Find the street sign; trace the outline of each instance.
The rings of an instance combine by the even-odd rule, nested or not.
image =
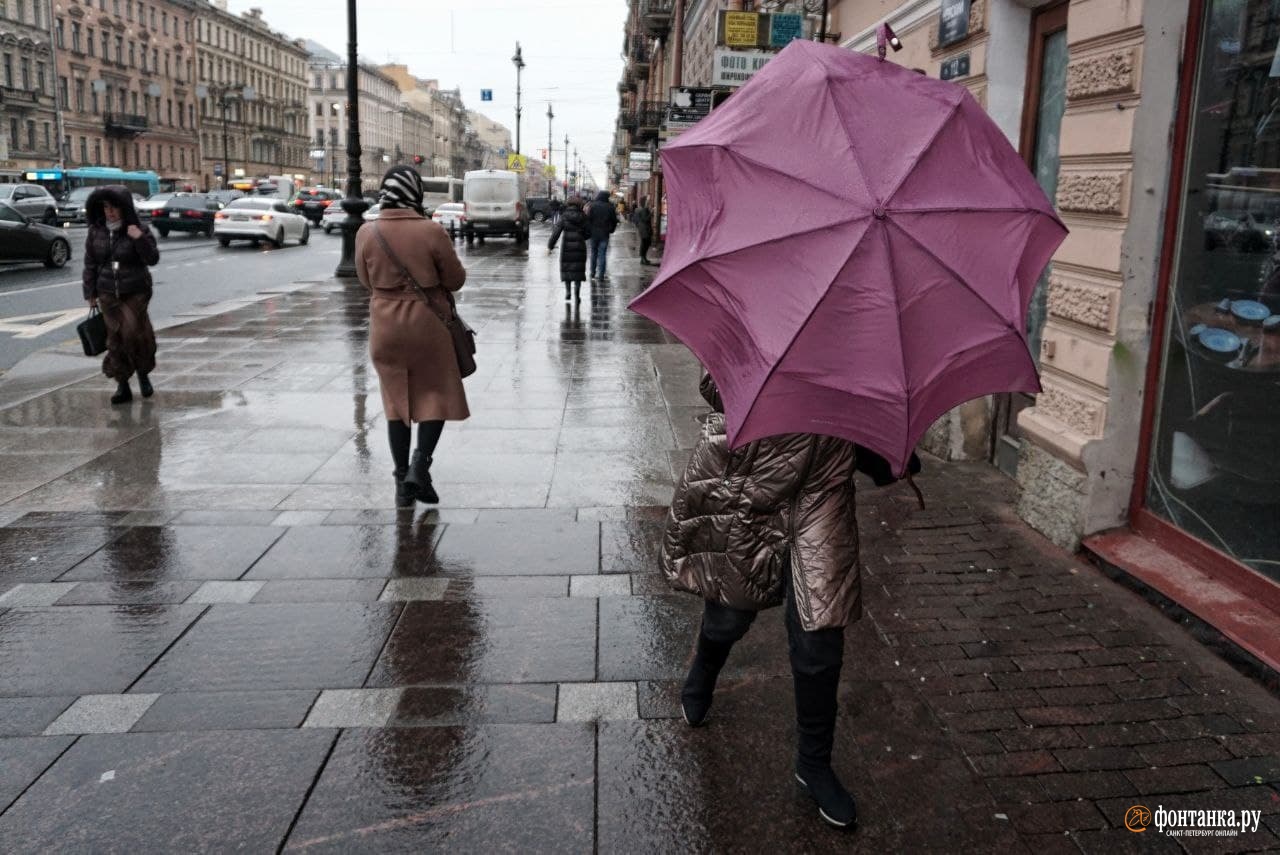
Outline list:
[[[942,62],[940,70],[940,79],[945,80],[951,80],[956,78],[968,76],[970,73],[970,54],[967,52]]]
[[[507,154],[507,169],[515,172],[522,173],[526,172],[527,168],[527,156],[514,153]]]
[[[764,67],[777,54],[765,51],[736,51],[718,47],[714,53],[712,80],[712,86],[737,87],[748,81],[759,69]]]
[[[223,174],[223,167],[221,163],[215,163],[213,167],[213,174],[218,177],[221,177]]]
[[[481,101],[493,101],[493,94],[492,89],[480,89],[481,97]]]
[[[628,179],[633,182],[640,182],[649,180],[652,173],[652,153],[646,150],[633,150],[629,152],[628,169]]]
[[[941,0],[939,14],[938,47],[944,47],[959,42],[968,37],[969,32],[970,0]]]
[[[769,46],[776,48],[784,47],[792,41],[803,38],[803,29],[804,17],[799,14],[772,14],[770,18]]]
[[[732,47],[756,47],[759,43],[760,14],[754,12],[724,11],[722,15],[722,25],[723,37],[719,43]]]
[[[543,177],[550,179],[554,179],[558,173],[554,164],[546,164],[543,169]]]
[[[326,154],[325,149],[314,149],[310,151],[310,157],[317,160],[325,158]]]

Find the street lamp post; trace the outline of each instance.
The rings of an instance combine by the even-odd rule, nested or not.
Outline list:
[[[196,87],[196,94],[198,98],[214,97],[214,104],[219,107],[221,115],[223,152],[222,171],[222,188],[227,188],[230,170],[229,163],[229,141],[227,109],[230,103],[237,100],[242,103],[255,100],[256,94],[252,86],[238,83],[212,87],[202,84]]]
[[[565,166],[563,180],[564,193],[567,201],[569,186],[569,163],[570,141],[569,136],[566,134],[564,142],[565,144]]]
[[[343,234],[341,258],[335,271],[335,278],[352,278],[356,276],[354,249],[356,233],[363,223],[362,216],[368,206],[362,195],[361,146],[359,128],[359,110],[358,81],[359,65],[357,45],[357,17],[356,0],[347,0],[348,46],[347,69],[347,145],[348,173],[345,198],[341,204],[347,215],[341,226]]]
[[[552,122],[554,115],[551,104],[549,101],[547,114],[548,122],[548,135],[547,164],[553,163],[552,126]],[[548,197],[549,200],[554,197],[553,184],[553,180],[548,169],[547,179]]]
[[[517,41],[515,53],[511,60],[515,66],[517,75],[516,106],[516,137],[515,146],[517,155],[521,154],[521,122],[522,110],[521,99],[522,95],[521,84],[521,72],[525,66],[520,45]]]

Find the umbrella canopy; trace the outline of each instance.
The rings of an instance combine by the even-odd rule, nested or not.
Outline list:
[[[809,432],[848,438],[882,454],[900,475],[917,441],[937,418],[959,403],[993,392],[1040,390],[1025,331],[1026,311],[1038,278],[1066,232],[1037,182],[998,128],[965,89],[868,56],[813,42],[794,41],[721,107],[661,150],[670,220],[663,263],[653,285],[631,303],[632,309],[664,326],[691,348],[721,388],[731,446],[778,433]]]

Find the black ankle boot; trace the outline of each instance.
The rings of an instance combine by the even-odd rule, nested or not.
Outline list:
[[[416,500],[428,504],[439,504],[439,497],[433,486],[429,471],[432,463],[432,458],[423,455],[420,450],[415,450],[407,473],[404,480],[407,487],[411,486],[415,493]]]
[[[571,299],[571,287],[569,283],[565,283],[565,302],[569,302]]]
[[[704,723],[709,713],[718,676],[726,661],[732,648],[732,643],[715,642],[707,638],[700,630],[694,659],[681,692],[681,706],[684,719],[689,726],[698,727]]]
[[[143,373],[139,372],[138,376],[140,389],[141,393],[144,398],[150,398],[154,393],[154,388],[149,379],[148,375]]]
[[[807,790],[818,806],[821,818],[835,827],[851,829],[857,826],[856,803],[830,766],[836,721],[838,681],[838,672],[832,677],[811,677],[796,675],[794,680],[797,724],[797,756],[795,777]]]
[[[116,393],[112,396],[110,400],[113,405],[117,405],[127,403],[132,400],[132,393],[128,381],[119,381]]]
[[[396,494],[396,504],[397,508],[412,508],[417,497],[417,491],[415,486],[406,483],[405,478],[407,470],[396,469],[393,474],[395,480]]]

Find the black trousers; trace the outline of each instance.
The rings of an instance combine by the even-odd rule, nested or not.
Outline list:
[[[640,258],[645,261],[648,261],[647,256],[652,244],[652,237],[640,238]]]
[[[793,675],[838,683],[843,661],[844,629],[839,627],[805,631],[802,627],[798,614],[791,573],[785,573],[785,620]],[[756,618],[757,612],[733,608],[706,600],[702,623],[702,632],[711,641],[729,644],[735,643],[745,635]]]

